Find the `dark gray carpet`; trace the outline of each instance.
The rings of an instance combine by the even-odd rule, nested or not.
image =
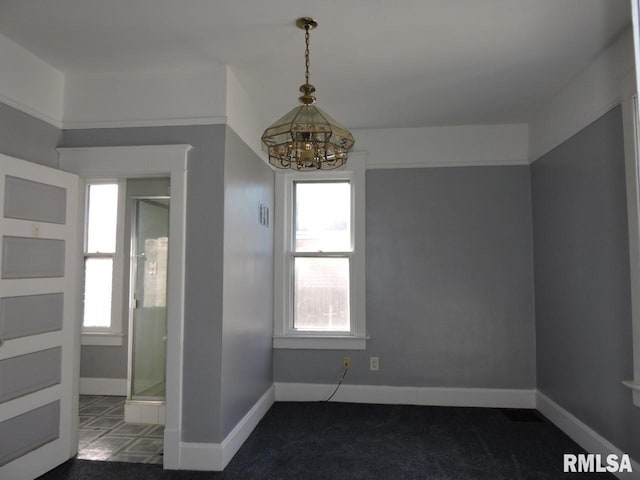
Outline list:
[[[281,402],[272,407],[223,473],[206,472],[164,471],[156,465],[97,462],[72,460],[43,476],[43,480],[78,480],[83,479],[122,480],[174,479],[185,480],[214,479],[292,479],[403,479],[456,480],[479,479],[498,480],[597,479],[615,479],[611,474],[562,473],[563,453],[583,453],[582,449],[558,429],[534,411],[493,409],[372,405],[337,403],[311,403]]]

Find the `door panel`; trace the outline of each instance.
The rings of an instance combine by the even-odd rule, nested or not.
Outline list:
[[[64,295],[59,292],[50,294],[30,295],[0,298],[0,338],[6,340],[58,330],[62,330],[63,319]]]
[[[65,255],[65,241],[58,239],[11,236],[2,235],[2,261],[1,278],[5,279],[14,278],[37,278],[64,277]]]
[[[60,402],[56,401],[12,418],[0,423],[0,467],[50,442],[59,438]]]
[[[6,359],[0,361],[0,403],[61,383],[61,347],[56,347]]]
[[[33,479],[70,458],[77,450],[78,373],[79,329],[77,322],[78,261],[80,257],[78,226],[78,176],[0,154],[0,232],[1,236],[0,281],[0,478]]]
[[[66,224],[66,189],[59,187],[18,177],[6,176],[5,185],[4,208],[4,217],[61,224]]]

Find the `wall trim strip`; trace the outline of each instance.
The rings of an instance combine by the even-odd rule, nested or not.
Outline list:
[[[416,168],[432,168],[455,167],[476,167],[499,166],[514,166],[529,165],[529,161],[521,159],[515,159],[511,160],[481,161],[451,161],[412,163],[403,163],[393,162],[372,164],[366,166],[366,170],[379,169],[393,169]]]
[[[63,123],[63,129],[68,130],[99,128],[125,128],[148,127],[179,126],[204,125],[210,125],[227,124],[227,116],[208,116],[206,117],[198,117],[146,119],[130,120],[80,121],[68,121]]]
[[[275,401],[275,387],[272,385],[245,415],[221,443],[203,443],[181,442],[180,449],[179,469],[189,470],[222,471],[237,452]]]
[[[31,107],[13,99],[6,95],[0,93],[0,102],[21,112],[44,122],[59,129],[63,129],[63,122],[59,119],[53,117],[43,111]]]
[[[334,397],[332,401],[356,403],[395,404],[430,406],[456,406],[479,407],[508,408],[535,408],[535,389],[497,389],[475,388],[427,387],[408,387],[365,385],[342,385]],[[275,382],[276,401],[320,401],[326,399],[336,386],[327,384],[285,383]]]
[[[537,390],[536,395],[536,401],[537,409],[555,425],[588,452],[605,456],[609,454],[615,454],[620,456],[624,453],[617,447],[541,392]],[[628,480],[640,480],[640,464],[632,459],[632,473],[616,473],[617,478]]]

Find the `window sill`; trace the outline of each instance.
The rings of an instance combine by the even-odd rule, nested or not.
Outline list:
[[[120,333],[94,332],[83,332],[81,335],[81,345],[102,346],[122,346],[124,339],[124,334]]]
[[[342,336],[273,336],[273,348],[278,349],[315,349],[338,350],[365,350],[368,337]]]

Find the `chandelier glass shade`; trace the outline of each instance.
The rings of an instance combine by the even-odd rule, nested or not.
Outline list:
[[[262,136],[263,148],[269,157],[269,162],[277,168],[289,168],[302,171],[311,170],[325,170],[337,168],[345,164],[349,153],[355,142],[351,133],[320,108],[314,105],[316,99],[313,95],[315,87],[309,83],[309,30],[315,28],[317,24],[314,20],[306,17],[297,20],[296,24],[305,31],[306,48],[305,53],[306,77],[306,83],[300,87],[300,91],[303,95],[299,97],[301,105],[293,109],[266,129]]]

